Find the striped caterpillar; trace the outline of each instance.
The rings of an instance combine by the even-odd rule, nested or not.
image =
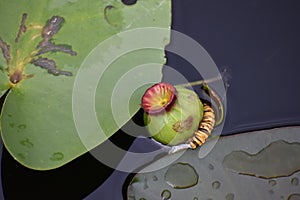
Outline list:
[[[200,123],[199,124],[199,128],[194,134],[194,135],[189,143],[190,147],[194,150],[197,146],[201,146],[206,140],[211,133],[214,127],[215,123],[215,115],[214,111],[211,106],[206,103],[204,103],[203,106],[203,117]]]

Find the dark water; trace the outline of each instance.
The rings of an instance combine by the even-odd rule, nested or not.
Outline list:
[[[219,1],[185,0],[183,1],[173,1],[173,29],[185,33],[197,41],[207,50],[220,70],[227,69],[231,78],[228,82],[229,86],[227,93],[227,114],[224,128],[222,134],[227,135],[247,131],[283,126],[300,124],[300,95],[298,88],[300,84],[300,61],[299,56],[300,36],[300,17],[299,13],[300,2],[295,0],[283,1],[284,0],[274,1],[269,0],[263,1],[256,0],[250,1]],[[122,190],[126,191],[126,179],[129,173],[115,171],[100,163],[88,154],[84,155],[63,167],[52,171],[42,172],[29,170],[21,166],[4,150],[2,154],[2,179],[4,194],[7,199],[16,199],[21,197],[25,199],[58,199],[63,196],[72,199],[81,199],[85,197],[89,199],[117,200],[122,199]],[[168,65],[178,70],[191,81],[199,80],[199,74],[195,73],[195,69],[185,60],[167,51]],[[111,139],[118,145],[128,149],[133,142],[132,150],[138,151],[146,145],[149,151],[158,147],[146,139],[135,140],[120,131]],[[164,81],[173,80],[168,70],[164,70]],[[231,194],[225,199],[234,199]],[[299,196],[295,195],[289,199],[295,199]]]

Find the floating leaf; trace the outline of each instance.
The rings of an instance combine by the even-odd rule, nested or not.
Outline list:
[[[150,82],[158,82],[161,78],[161,66],[165,61],[163,48],[169,42],[170,26],[170,0],[137,1],[136,4],[128,6],[119,1],[107,0],[90,0],[86,1],[70,0],[29,0],[20,2],[16,0],[0,0],[0,15],[1,25],[0,36],[10,47],[11,61],[4,54],[0,60],[0,92],[1,96],[9,87],[12,87],[5,100],[1,116],[1,128],[4,144],[13,157],[22,164],[33,169],[45,170],[56,168],[72,160],[105,141],[132,117],[139,108],[140,100],[144,90],[140,89],[134,92],[134,97],[128,102],[128,97],[133,91],[122,91],[114,93],[118,81],[123,80],[124,75],[131,74],[131,83],[141,87],[141,79]],[[120,116],[115,117],[111,105],[112,101],[122,109],[130,107],[124,115],[119,109]],[[96,124],[82,113],[87,113],[90,101],[94,109],[91,114],[96,117]],[[130,31],[134,32],[141,29],[146,35],[139,37],[132,38]],[[136,67],[149,64],[137,73],[132,73]],[[160,27],[152,35],[151,28],[146,27]],[[84,124],[84,130],[79,128],[76,123]],[[99,133],[96,128],[99,123],[102,128]]]
[[[208,147],[212,141],[206,143],[200,148],[163,157],[153,162],[139,171],[132,180],[128,188],[128,199],[226,199],[230,200],[239,199],[252,200],[254,195],[256,199],[288,199],[288,196],[299,193],[298,180],[300,176],[299,172],[300,168],[299,156],[300,140],[298,136],[300,129],[299,127],[287,127],[253,132],[226,137],[221,137],[209,154],[204,153],[210,148]],[[249,170],[253,174],[245,173],[245,170]],[[202,154],[207,154],[206,157]],[[283,185],[287,187],[280,187]]]

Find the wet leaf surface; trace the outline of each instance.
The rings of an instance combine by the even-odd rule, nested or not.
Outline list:
[[[211,152],[203,158],[201,156],[209,142],[199,149],[195,150],[188,150],[179,158],[173,155],[164,157],[154,162],[143,169],[134,177],[132,182],[128,188],[128,198],[135,199],[145,198],[158,200],[162,199],[161,194],[169,190],[171,198],[175,200],[186,199],[225,199],[229,200],[240,199],[299,199],[299,174],[300,166],[294,156],[300,154],[299,148],[300,144],[300,140],[298,136],[300,129],[299,127],[287,127],[253,132],[225,137],[221,137]],[[174,171],[174,166],[183,163],[192,166],[196,172],[195,178],[199,176],[198,184],[185,189],[173,188],[166,179],[166,175],[172,171],[174,178],[178,177],[177,183],[186,179],[179,178],[183,175],[189,176],[180,170]],[[247,152],[247,155],[255,156],[257,160],[262,156],[262,161],[252,163],[238,157],[232,157],[234,152]],[[232,171],[227,163],[239,167]],[[242,172],[248,169],[252,169],[252,174],[246,174]],[[159,166],[164,166],[167,161],[170,165],[159,170]],[[290,166],[293,165],[292,172]],[[286,172],[281,171],[286,169]]]

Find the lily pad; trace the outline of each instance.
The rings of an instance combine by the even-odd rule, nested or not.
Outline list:
[[[23,165],[33,169],[44,170],[60,167],[100,144],[113,134],[133,116],[140,106],[140,98],[145,90],[127,91],[115,93],[116,87],[126,74],[135,74],[130,83],[140,87],[149,82],[157,82],[161,80],[161,66],[165,62],[164,53],[164,47],[169,41],[171,14],[171,0],[138,1],[133,5],[124,5],[122,1],[104,0],[90,0],[86,1],[66,0],[62,1],[54,0],[31,0],[20,2],[16,0],[0,0],[0,15],[1,25],[0,36],[10,48],[11,60],[1,55],[0,88],[1,95],[10,88],[1,112],[1,131],[4,144],[13,157]],[[94,103],[92,113],[96,118],[96,125],[83,114],[79,121],[86,123],[82,130],[77,124],[78,114],[85,113],[85,109],[90,102]],[[119,109],[130,108],[124,115],[116,117],[111,104],[114,95],[116,105],[122,105],[115,113],[122,113]],[[147,66],[142,69],[151,68],[144,72],[140,70],[136,73],[131,73],[136,67],[142,65]],[[140,37],[134,37],[130,35],[136,30],[143,30],[144,36],[138,31]],[[157,27],[156,37],[151,37],[151,29],[146,27]],[[128,101],[128,94],[134,94],[135,97]],[[99,125],[103,128],[99,131],[93,128]],[[137,48],[126,44],[139,44]],[[85,80],[82,86],[80,80]],[[148,43],[144,46],[145,38]],[[146,45],[152,42],[154,45]]]
[[[288,199],[298,197],[299,189],[298,181],[300,177],[300,161],[299,156],[300,140],[298,136],[300,127],[286,127],[234,135],[220,138],[212,150],[204,158],[202,155],[211,141],[204,144],[202,147],[195,150],[187,150],[186,152],[165,156],[153,162],[139,171],[132,180],[128,188],[127,195],[128,199],[213,199],[226,199],[230,200],[239,199]]]

